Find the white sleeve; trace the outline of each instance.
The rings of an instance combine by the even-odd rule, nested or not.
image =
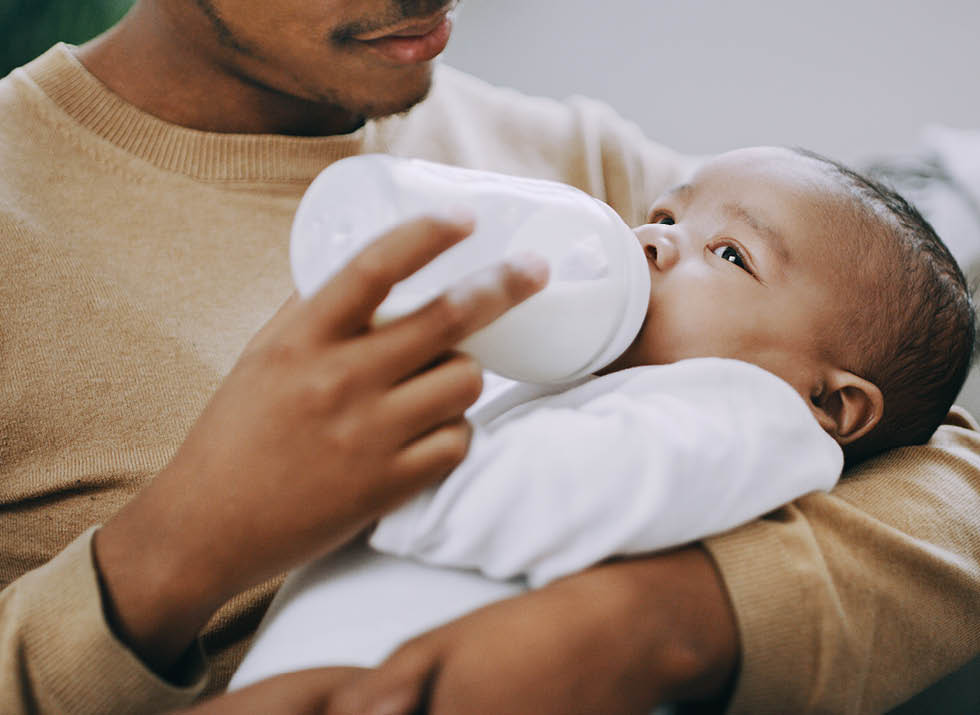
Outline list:
[[[545,397],[513,409],[476,432],[469,457],[440,487],[427,491],[381,521],[370,539],[373,548],[436,565],[478,569],[492,578],[504,579],[523,575],[535,587],[609,557],[650,551],[687,543],[737,526],[811,491],[831,489],[839,476],[843,460],[839,445],[821,429],[804,401],[786,382],[753,365],[728,359],[698,358],[664,366],[637,368],[602,377],[560,394]]]

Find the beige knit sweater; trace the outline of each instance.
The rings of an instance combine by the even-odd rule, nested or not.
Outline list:
[[[351,135],[315,139],[207,134],[166,124],[121,101],[84,70],[67,47],[61,45],[0,83],[0,505],[0,712],[148,712],[186,704],[203,689],[203,663],[189,662],[182,686],[162,682],[111,636],[104,622],[90,551],[91,527],[103,522],[163,467],[248,340],[291,291],[286,241],[293,211],[306,185],[330,161],[359,152],[381,151],[566,181],[609,201],[629,222],[639,221],[652,198],[680,177],[684,162],[599,105],[582,99],[565,103],[526,98],[441,68],[432,96],[406,116],[371,123]],[[735,604],[742,642],[742,666],[733,711],[875,711],[899,701],[980,650],[980,435],[963,421],[942,429],[932,447],[900,450],[868,466],[829,495],[813,496],[709,544]],[[214,690],[226,683],[274,588],[273,583],[238,598],[217,614],[202,638]]]

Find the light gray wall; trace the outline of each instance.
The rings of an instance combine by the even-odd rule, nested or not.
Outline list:
[[[852,162],[877,153],[909,149],[922,125],[934,122],[963,127],[980,126],[980,2],[976,0],[704,0],[463,0],[445,61],[496,83],[558,98],[577,93],[602,98],[642,126],[651,137],[687,152],[706,153],[755,144],[798,144]]]

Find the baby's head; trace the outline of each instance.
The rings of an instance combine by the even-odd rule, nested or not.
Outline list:
[[[975,313],[965,278],[948,250],[920,214],[897,194],[834,162],[806,152],[767,147],[734,151],[707,162],[688,182],[661,195],[651,211],[648,224],[634,229],[649,259],[652,286],[648,316],[635,342],[607,371],[639,365],[668,363],[691,357],[731,357],[760,365],[786,380],[807,400],[820,424],[843,446],[849,463],[892,447],[925,442],[943,419],[965,379],[976,342]]]

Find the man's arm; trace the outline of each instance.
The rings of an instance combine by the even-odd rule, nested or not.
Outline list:
[[[334,715],[393,715],[423,712],[448,715],[463,712],[568,715],[574,713],[632,714],[649,712],[657,703],[688,699],[704,701],[724,696],[737,669],[738,643],[734,617],[712,560],[697,546],[657,556],[606,564],[552,583],[547,587],[485,607],[405,644],[377,669],[362,671],[338,668],[311,670],[278,676],[202,704],[194,713],[217,715],[270,706],[269,713],[295,712],[297,704]]]
[[[394,284],[470,233],[473,224],[422,219],[396,228],[363,251],[310,300],[289,302],[256,336],[190,432],[170,465],[139,495],[96,534],[94,548],[110,622],[125,642],[160,672],[165,672],[222,604],[236,594],[317,555],[331,551],[416,490],[447,474],[464,456],[470,434],[461,414],[480,392],[479,366],[458,354],[438,361],[462,338],[538,288],[543,281],[511,268],[483,281],[479,289],[454,289],[404,319],[375,330],[367,330],[373,311]]]
[[[729,709],[735,714],[779,710],[789,712],[882,712],[894,707],[980,653],[980,620],[976,619],[980,600],[980,437],[974,421],[956,408],[927,445],[894,450],[852,469],[831,493],[810,496],[730,533],[705,541],[719,569],[735,611],[741,643],[741,669]]]
[[[369,330],[370,316],[392,285],[471,232],[471,222],[421,219],[396,228],[364,251],[309,301],[291,301],[259,332],[210,402],[168,467],[90,539],[76,540],[73,550],[5,587],[0,600],[0,711],[64,711],[141,709],[168,707],[192,696],[195,688],[181,690],[162,702],[163,676],[200,672],[200,664],[189,669],[195,637],[216,608],[238,592],[331,549],[415,491],[446,474],[464,455],[470,434],[462,413],[481,391],[480,369],[472,360],[450,351],[454,344],[539,288],[545,278],[540,266],[503,265],[462,284],[404,319]],[[66,647],[94,657],[73,659],[77,671],[66,678],[61,659]],[[157,700],[145,702],[129,697],[135,690]],[[118,693],[123,700],[113,703],[102,692]],[[67,597],[81,592],[84,604]]]
[[[735,622],[721,581],[708,555],[696,546],[658,556],[607,564],[556,582],[546,588],[494,604],[406,644],[377,670],[348,691],[335,694],[328,713],[373,712],[370,708],[390,698],[404,698],[410,683],[416,687],[415,696],[434,714],[469,712],[564,714],[571,713],[646,713],[659,703],[690,699],[705,700],[723,696],[737,669],[739,648]]]

